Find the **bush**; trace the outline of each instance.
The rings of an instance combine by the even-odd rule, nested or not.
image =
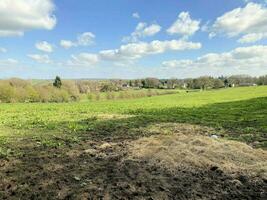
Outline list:
[[[70,96],[70,100],[73,101],[79,100],[79,90],[77,86],[74,81],[64,81],[63,80],[61,89],[66,90]]]
[[[111,84],[105,84],[101,87],[100,91],[103,92],[108,92],[117,91],[118,89],[115,85]]]
[[[50,93],[51,87],[52,86],[35,86],[35,90],[36,90],[39,96],[39,101],[44,103],[46,102],[50,102],[52,97],[51,96],[52,94]]]
[[[64,102],[75,101],[79,100],[80,93],[76,84],[72,81],[65,81],[61,86],[61,88],[55,87],[50,83],[44,84],[46,85],[41,84],[33,85],[30,82],[19,79],[13,78],[12,79],[0,81],[0,102],[6,103],[17,102],[23,102],[21,103],[28,102]]]
[[[50,97],[53,97],[49,100],[52,102],[56,102],[59,103],[63,102],[67,102],[71,100],[70,96],[66,90],[65,90],[54,88],[55,89],[50,92],[52,92],[52,96]]]
[[[3,102],[7,103],[14,102],[15,100],[15,91],[13,87],[7,82],[1,82],[0,85],[0,101]]]

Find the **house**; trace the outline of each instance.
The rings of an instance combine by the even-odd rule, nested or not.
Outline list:
[[[240,83],[239,85],[240,87],[253,86],[257,86],[257,84],[253,83]]]
[[[121,85],[123,86],[121,87],[125,88],[129,88],[130,87],[129,84],[125,83]]]

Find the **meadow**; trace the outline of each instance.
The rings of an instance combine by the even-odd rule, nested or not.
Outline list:
[[[266,148],[267,118],[267,87],[263,86],[259,87],[252,87],[234,88],[217,90],[198,92],[191,92],[179,91],[175,94],[133,99],[113,100],[98,101],[91,102],[87,101],[68,103],[32,103],[0,104],[0,129],[1,141],[12,140],[11,138],[30,137],[46,137],[46,134],[55,133],[57,137],[63,135],[79,137],[79,134],[86,134],[102,127],[107,128],[109,133],[108,137],[112,137],[117,135],[116,128],[125,129],[125,134],[131,129],[142,126],[146,126],[152,123],[169,122],[188,123],[209,126],[215,128],[219,134],[225,133],[227,137],[250,143],[257,142],[257,145]]]
[[[156,135],[171,134],[176,131],[192,134],[208,137],[202,141],[207,141],[211,135],[216,135],[224,141],[237,141],[245,143],[259,150],[259,154],[252,155],[262,155],[263,160],[266,155],[262,149],[267,149],[267,86],[258,87],[247,87],[233,88],[205,91],[190,91],[178,90],[173,94],[168,94],[156,96],[130,99],[116,99],[95,101],[85,100],[80,102],[64,103],[24,103],[0,104],[0,161],[2,161],[0,176],[5,177],[4,182],[0,183],[0,197],[8,197],[12,194],[16,197],[21,197],[16,195],[25,195],[29,198],[38,198],[37,194],[44,195],[48,198],[59,196],[63,199],[70,195],[74,198],[81,197],[76,194],[89,184],[89,178],[84,173],[85,167],[90,175],[90,179],[98,188],[101,179],[93,179],[94,175],[103,173],[107,175],[107,182],[110,177],[109,173],[113,173],[110,169],[115,170],[113,165],[119,165],[117,160],[129,153],[126,143]],[[69,177],[64,184],[64,188],[54,189],[58,177]],[[80,151],[86,152],[91,156],[84,165],[84,154],[76,153]],[[266,173],[266,165],[261,159],[260,166],[261,172],[256,173]],[[62,190],[69,188],[68,184],[74,185],[71,191],[62,194]],[[98,150],[104,152],[106,156],[98,156],[94,157]],[[49,163],[54,169],[45,169],[45,163]],[[45,177],[48,183],[35,182]],[[137,170],[135,164],[131,164],[132,170]],[[250,152],[249,147],[245,146],[246,152]],[[10,179],[3,176],[8,172]],[[109,148],[119,153],[115,155]],[[238,147],[239,143],[235,144],[235,151]],[[92,194],[104,194],[100,191]],[[146,193],[138,191],[141,196]],[[50,183],[47,177],[55,182]],[[227,143],[224,148],[232,145]],[[146,146],[139,145],[143,150]],[[195,138],[198,142],[203,139]],[[187,139],[190,144],[191,139]],[[219,181],[216,187],[220,185]],[[46,193],[49,188],[50,192]],[[14,182],[20,185],[13,184]]]

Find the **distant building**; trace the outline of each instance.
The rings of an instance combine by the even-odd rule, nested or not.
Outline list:
[[[240,83],[239,85],[240,87],[251,86],[257,86],[257,84],[253,83]]]
[[[187,84],[185,82],[182,86],[182,88],[186,89],[187,88]]]
[[[126,83],[121,85],[123,86],[121,87],[125,88],[129,88],[130,87],[129,84]]]

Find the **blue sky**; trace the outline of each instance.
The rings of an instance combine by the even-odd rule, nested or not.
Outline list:
[[[238,74],[262,75],[267,73],[267,10],[266,1],[262,0],[255,1],[243,0],[174,0],[170,1],[156,0],[61,0],[4,0],[0,5],[0,78],[18,77],[25,78],[52,78],[57,75],[67,78],[131,78],[154,77],[165,78],[174,77],[181,78],[208,75],[216,76]]]

